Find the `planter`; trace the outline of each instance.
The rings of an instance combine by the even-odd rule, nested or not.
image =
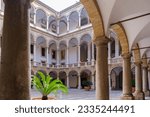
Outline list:
[[[32,98],[32,100],[42,100],[42,97],[34,97],[36,98]],[[56,98],[54,97],[48,97],[48,100],[56,100]]]
[[[84,86],[84,90],[86,91],[90,91],[91,90],[91,86]]]

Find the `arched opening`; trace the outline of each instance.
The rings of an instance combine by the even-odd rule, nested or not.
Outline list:
[[[59,25],[59,33],[62,34],[67,32],[67,18],[66,17],[62,17],[60,20]]]
[[[66,52],[67,48],[66,43],[65,41],[61,41],[59,46],[60,50],[60,63],[61,65],[65,65],[66,63]]]
[[[30,23],[32,23],[33,25],[34,21],[34,10],[33,6],[31,6],[30,11]]]
[[[65,71],[61,71],[60,73],[59,71],[59,78],[65,86],[66,84],[67,86],[67,75]]]
[[[57,72],[56,71],[52,71],[48,74],[54,79],[57,79]]]
[[[75,70],[69,72],[69,87],[72,88],[77,88],[78,86],[78,75],[77,71],[73,71]]]
[[[122,90],[122,78],[123,80],[122,75],[122,67],[117,67],[113,69],[110,74],[111,85],[111,89],[114,90]]]
[[[57,33],[57,21],[55,17],[54,16],[50,16],[49,19],[49,27],[48,27],[51,32],[56,33]]]
[[[84,82],[87,81],[91,81],[91,71],[86,69],[87,70],[83,70],[80,74],[81,82],[81,87],[84,88]]]
[[[42,9],[38,9],[36,13],[36,24],[42,28],[46,29],[47,22],[47,18],[46,14]]]
[[[115,46],[116,42],[115,44],[115,39],[111,37],[110,40],[111,38],[111,58],[114,58],[115,56],[115,51],[116,53],[115,49],[116,47]]]
[[[75,11],[71,13],[69,17],[69,30],[73,30],[77,28],[79,25],[79,16],[78,12]]]
[[[87,12],[85,8],[84,7],[81,11],[81,26],[87,25],[89,22],[89,20]]]
[[[50,57],[49,55],[50,61],[49,62],[52,66],[53,68],[55,66],[57,61],[56,62],[57,54],[57,49],[56,42],[52,40],[52,41],[49,42],[49,51]]]
[[[69,55],[69,64],[72,64],[77,63],[78,57],[77,59],[78,55],[78,45],[77,47],[78,43],[78,40],[75,38],[73,38],[69,40],[69,51],[68,49],[69,53],[68,51]]]
[[[88,34],[86,34],[82,36],[80,42],[80,61],[83,62],[87,62],[88,59],[90,62],[91,56],[91,36]]]
[[[37,38],[36,43],[37,47],[36,45],[36,58],[37,62],[43,65],[44,67],[46,64],[46,55],[47,57],[46,52],[46,39],[43,37],[41,36]]]

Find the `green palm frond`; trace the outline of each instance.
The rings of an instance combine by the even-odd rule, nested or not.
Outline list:
[[[68,89],[60,80],[56,79],[54,79],[48,75],[46,75],[41,72],[36,72],[38,73],[34,76],[33,81],[32,81],[37,90],[43,95],[46,96],[51,93],[57,93],[58,89],[59,90],[66,94],[68,93]]]

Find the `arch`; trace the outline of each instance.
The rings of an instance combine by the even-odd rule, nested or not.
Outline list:
[[[66,84],[67,86],[67,75],[65,71],[60,71],[59,74],[59,78],[65,86]]]
[[[69,30],[73,30],[77,28],[79,25],[79,15],[77,11],[73,11],[69,16]]]
[[[111,90],[122,90],[122,78],[123,80],[122,75],[123,70],[122,67],[116,67],[112,69],[110,75],[111,86]]]
[[[44,37],[40,36],[38,38],[37,36],[36,43],[39,45],[45,45],[46,43],[46,39]]]
[[[67,18],[65,16],[61,18],[59,24],[59,33],[62,34],[66,32],[67,32]]]
[[[89,20],[87,12],[85,8],[82,8],[80,16],[81,18],[81,24],[79,25],[83,26],[88,24],[89,22]]]
[[[74,70],[73,70],[69,72],[69,87],[72,88],[77,88],[78,86],[78,72]]]
[[[36,14],[36,24],[42,28],[46,29],[47,27],[46,28],[47,22],[47,16],[45,11],[41,9],[37,9]]]
[[[85,81],[91,81],[91,77],[92,73],[90,70],[86,69],[84,71],[83,69],[80,73],[81,83],[82,89],[84,87],[83,84]]]
[[[55,16],[50,16],[49,19],[49,27],[48,27],[51,32],[56,33],[57,33],[57,21]]]
[[[116,44],[115,39],[112,37],[110,38],[111,42],[111,58],[114,58],[115,56],[115,55],[116,49],[115,51],[116,46],[115,48]]]
[[[98,4],[96,0],[80,0],[81,2],[84,6],[87,11],[91,22],[94,30],[95,39],[94,37],[95,40],[96,38],[105,36],[103,22],[101,15],[101,12],[98,6]]]
[[[91,42],[91,38],[92,39],[90,34],[85,34],[83,35],[82,35],[80,40],[80,44],[84,42],[88,42],[87,43]]]
[[[112,26],[112,28],[117,35],[122,49],[122,54],[130,53],[129,52],[129,45],[125,30],[124,29],[121,23],[117,24],[116,24]]]
[[[69,40],[69,51],[68,49],[69,56],[68,54],[69,58],[69,64],[77,63],[78,57],[78,40],[75,38],[73,38]]]
[[[133,47],[134,51],[133,49],[133,54],[134,62],[140,62],[141,60],[141,56],[138,44],[135,44],[137,45]]]
[[[34,8],[31,4],[30,13],[30,22],[33,23],[34,23]]]
[[[57,72],[55,71],[50,71],[49,74],[53,79],[57,79],[58,75],[57,77]]]

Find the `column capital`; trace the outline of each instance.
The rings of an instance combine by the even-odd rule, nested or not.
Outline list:
[[[131,58],[131,54],[129,53],[125,53],[121,55],[123,59],[130,59]]]
[[[111,40],[106,37],[97,37],[92,41],[94,42],[96,46],[104,45],[109,44],[107,43]]]
[[[141,61],[137,61],[133,63],[137,66],[138,66],[142,64],[142,62]]]
[[[142,68],[145,69],[146,68],[147,70],[148,66],[149,65],[143,64],[142,64]]]

